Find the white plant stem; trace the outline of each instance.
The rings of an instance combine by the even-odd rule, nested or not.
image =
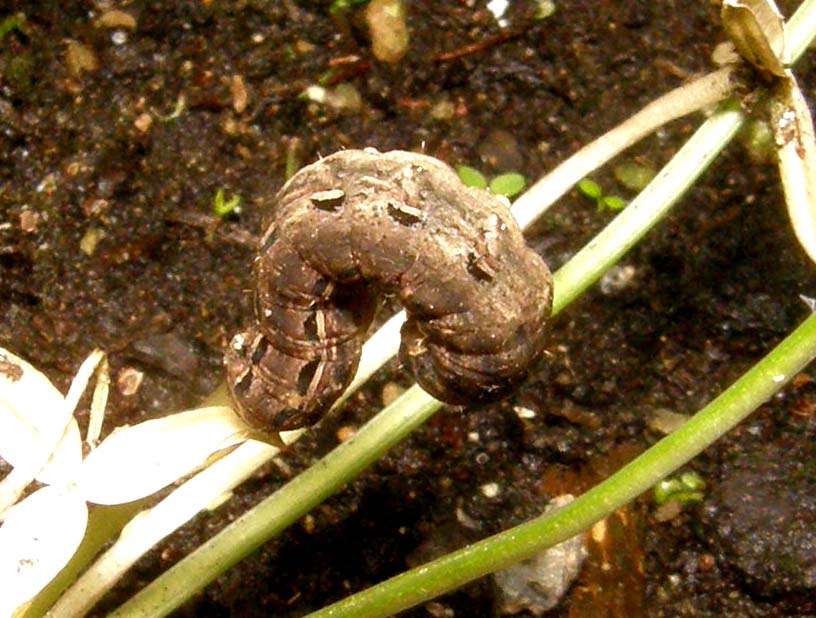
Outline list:
[[[729,96],[733,91],[731,80],[733,67],[725,67],[696,79],[673,90],[657,99],[616,127],[581,149],[536,183],[513,203],[512,212],[522,228],[526,228],[543,214],[550,206],[579,181],[621,152],[669,122],[694,112],[711,108]]]

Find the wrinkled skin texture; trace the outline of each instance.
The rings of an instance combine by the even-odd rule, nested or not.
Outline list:
[[[519,383],[542,356],[546,320],[551,313],[552,277],[543,260],[528,248],[508,209],[487,191],[465,187],[451,168],[430,156],[398,151],[383,153],[370,149],[338,152],[298,171],[275,196],[254,268],[256,324],[234,338],[225,356],[229,385],[238,413],[253,427],[265,434],[315,424],[351,382],[358,364],[363,340],[383,294],[396,294],[408,315],[401,333],[400,358],[424,390],[446,403],[473,403],[498,399]]]

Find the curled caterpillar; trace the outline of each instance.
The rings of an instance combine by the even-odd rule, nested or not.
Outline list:
[[[465,187],[451,168],[430,156],[400,151],[382,153],[368,149],[338,152],[298,171],[275,196],[254,268],[256,324],[233,338],[225,357],[229,386],[238,412],[251,427],[269,433],[315,424],[351,382],[358,364],[363,340],[383,294],[396,294],[408,316],[401,332],[400,358],[424,390],[448,404],[496,400],[521,381],[542,355],[546,321],[552,309],[552,276],[542,259],[528,247],[508,209],[487,191]]]

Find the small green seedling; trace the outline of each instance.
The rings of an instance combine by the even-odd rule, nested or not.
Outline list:
[[[6,35],[13,31],[17,31],[27,36],[28,27],[25,13],[19,12],[4,18],[0,24],[0,42],[2,42]]]
[[[702,501],[704,497],[705,481],[696,472],[686,472],[677,477],[665,479],[654,486],[654,499],[656,504],[660,506],[672,500],[678,501],[682,504],[688,504]]]
[[[184,112],[186,108],[186,99],[184,94],[180,94],[177,98],[173,111],[168,115],[162,115],[156,109],[151,109],[152,113],[156,116],[159,121],[164,123],[173,121],[180,117]]]
[[[556,3],[552,0],[537,0],[535,3],[536,9],[534,19],[538,20],[542,20],[547,18],[554,14],[556,10]]]
[[[526,179],[521,174],[514,172],[499,175],[495,177],[490,181],[489,186],[490,191],[497,195],[502,195],[510,199],[516,196],[522,192],[526,186]]]
[[[589,178],[585,178],[578,182],[577,187],[584,195],[592,199],[599,200],[602,196],[602,189],[599,184]]]
[[[350,11],[352,9],[357,6],[367,3],[370,0],[334,0],[329,7],[330,14],[334,15]]]
[[[460,179],[466,186],[489,190],[492,194],[503,196],[511,199],[521,193],[526,186],[526,180],[524,176],[515,172],[505,173],[494,177],[488,182],[487,178],[478,170],[472,167],[464,165],[456,166],[456,172]]]
[[[223,189],[218,189],[214,197],[212,206],[213,212],[217,217],[222,218],[232,213],[240,213],[241,198],[239,194],[235,194],[227,200]]]
[[[467,186],[476,188],[487,189],[488,185],[487,180],[483,174],[478,170],[472,167],[464,165],[456,166],[456,172],[462,182]]]
[[[608,209],[614,211],[618,211],[622,210],[627,206],[627,202],[621,197],[614,195],[604,195],[601,186],[596,182],[588,178],[585,178],[577,183],[577,187],[579,191],[587,197],[595,201],[599,212]]]

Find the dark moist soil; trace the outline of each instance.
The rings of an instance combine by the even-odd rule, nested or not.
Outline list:
[[[222,380],[221,354],[232,333],[250,318],[250,269],[263,211],[284,180],[287,159],[302,165],[344,147],[409,148],[492,174],[515,169],[532,180],[653,99],[711,67],[710,54],[721,38],[715,2],[558,0],[552,17],[535,20],[535,2],[511,1],[508,29],[501,29],[480,0],[409,3],[410,50],[397,65],[377,62],[360,11],[332,17],[325,2],[247,0],[235,2],[4,2],[0,14],[24,13],[24,25],[5,34],[0,62],[0,343],[40,367],[63,389],[92,347],[108,351],[113,377],[106,428],[194,406]],[[621,262],[619,285],[596,286],[554,320],[546,361],[512,399],[486,409],[443,411],[380,463],[277,540],[222,577],[177,615],[202,616],[299,616],[423,561],[536,515],[555,494],[581,492],[660,438],[649,422],[662,409],[687,415],[701,408],[791,330],[809,311],[798,295],[812,295],[816,279],[788,224],[774,165],[754,162],[735,142],[661,224]],[[816,385],[811,369],[690,466],[707,481],[705,501],[666,515],[646,496],[610,520],[578,580],[551,616],[789,616],[815,614]],[[101,616],[334,445],[341,428],[356,428],[381,407],[384,385],[409,381],[393,362],[340,415],[244,485],[225,507],[198,518],[140,562],[98,611]],[[573,190],[545,215],[528,240],[557,269],[613,217]],[[489,577],[402,616],[495,616],[502,605]],[[621,158],[658,168],[670,158],[701,121],[696,117],[674,123]],[[320,81],[329,88],[348,83],[360,94],[359,106],[340,111],[302,98],[303,89]],[[240,212],[220,220],[212,214],[217,191],[242,197]],[[812,54],[796,68],[806,96],[815,98]],[[606,170],[595,177],[608,193],[632,197]],[[127,11],[135,23],[118,20],[112,9]]]

